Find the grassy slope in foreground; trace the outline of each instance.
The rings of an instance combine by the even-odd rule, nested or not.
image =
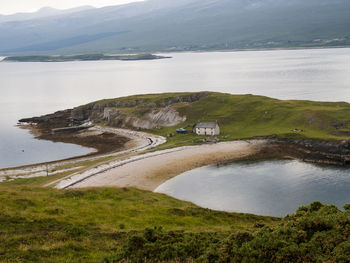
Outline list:
[[[346,262],[350,260],[349,228],[350,220],[349,204],[345,206],[346,211],[340,211],[336,206],[328,206],[315,202],[308,206],[300,207],[297,212],[282,219],[234,213],[217,212],[197,207],[189,203],[173,199],[164,195],[133,189],[111,189],[106,188],[74,191],[62,191],[44,188],[10,187],[0,186],[0,262],[191,262],[195,260],[202,262]]]
[[[152,60],[157,59],[170,58],[168,57],[160,56],[149,54],[126,55],[113,55],[93,54],[84,54],[86,55],[64,56],[13,56],[7,57],[2,61],[21,62],[57,62],[80,61],[87,61],[110,60],[120,60],[124,61],[147,60]]]
[[[160,226],[166,231],[186,231],[188,240],[194,237],[209,239],[213,237],[224,237],[242,230],[247,231],[253,230],[256,223],[262,221],[266,224],[274,226],[280,219],[243,214],[218,212],[200,208],[190,203],[177,200],[167,196],[150,192],[133,189],[97,189],[74,191],[61,191],[47,188],[6,186],[0,186],[0,262],[100,262],[106,257],[112,256],[121,250],[122,246],[135,234],[141,234],[145,228]],[[182,232],[177,233],[184,236]]]
[[[345,139],[350,135],[350,104],[343,102],[323,102],[288,100],[279,100],[261,96],[249,95],[235,95],[209,92],[210,95],[196,102],[190,103],[178,103],[172,106],[176,108],[182,115],[187,117],[185,123],[180,124],[175,127],[164,127],[161,129],[155,129],[150,132],[165,136],[169,133],[174,133],[176,128],[185,127],[191,128],[197,121],[218,121],[222,134],[220,139],[224,140],[243,139],[258,136],[276,135],[280,137],[291,138],[308,138],[332,140]],[[169,93],[163,94],[140,95],[99,101],[98,104],[105,105],[114,101],[129,101],[142,100],[143,103],[131,108],[117,108],[131,115],[141,117],[146,113],[154,109],[154,107],[147,109],[147,105],[153,103],[157,105],[164,101],[169,101],[174,98],[191,93]],[[187,135],[177,135],[173,138],[169,138],[169,143],[184,144],[200,138],[191,134]]]

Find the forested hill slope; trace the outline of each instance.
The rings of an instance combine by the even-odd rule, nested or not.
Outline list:
[[[61,13],[54,16],[24,20],[1,22],[4,18],[0,22],[0,54],[32,54],[36,53],[55,54],[72,54],[118,52],[133,53],[160,51],[206,50],[225,49],[244,49],[294,47],[312,47],[341,46],[350,44],[350,1],[346,0],[229,0],[149,0],[118,6],[114,6],[96,9],[86,9],[72,13]]]

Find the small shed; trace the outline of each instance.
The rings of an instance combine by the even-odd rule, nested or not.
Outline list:
[[[194,128],[194,132],[198,135],[208,135],[213,136],[218,135],[220,134],[220,130],[219,126],[217,122],[199,122],[201,123],[197,123]]]

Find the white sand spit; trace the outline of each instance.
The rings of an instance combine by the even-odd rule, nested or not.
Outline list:
[[[105,187],[115,186],[120,187],[135,187],[146,190],[153,190],[169,179],[185,171],[210,164],[239,159],[249,156],[259,151],[266,141],[261,141],[255,140],[253,141],[240,141],[226,142],[196,146],[187,146],[140,155],[120,162],[113,164],[115,168],[109,169],[103,172],[92,175],[86,176],[86,178],[70,178],[69,181],[62,182],[55,187],[61,188]]]

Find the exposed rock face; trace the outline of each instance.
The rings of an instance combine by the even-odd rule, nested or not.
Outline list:
[[[158,110],[154,110],[150,113],[146,114],[146,116],[145,117],[153,123],[163,126],[174,126],[186,121],[186,116],[181,117],[180,114],[173,108],[168,107]]]
[[[71,111],[71,116],[72,120],[80,122],[89,119],[89,118],[93,111],[93,105],[87,105],[89,106],[80,107],[76,108]]]
[[[61,127],[68,127],[82,124],[89,121],[96,123],[103,121],[106,121],[109,126],[126,128],[147,129],[152,129],[157,127],[166,126],[168,127],[178,125],[186,120],[186,116],[180,116],[179,112],[172,106],[179,103],[192,103],[198,101],[203,98],[209,96],[210,93],[202,92],[170,97],[153,101],[145,99],[133,99],[127,100],[119,99],[103,102],[103,101],[92,103],[72,109],[67,110],[48,115],[20,120],[20,122],[49,123],[59,123],[59,125],[54,125],[54,128]],[[131,111],[125,110],[130,108],[134,109]]]
[[[36,123],[48,126],[50,126],[53,128],[65,127],[70,126],[70,125],[72,121],[71,116],[72,111],[73,110],[69,109],[68,110],[60,111],[54,113],[39,117],[27,118],[19,120],[19,122],[24,123]]]
[[[152,101],[148,102],[144,99],[126,100],[119,100],[103,103],[99,102],[90,104],[73,109],[71,113],[72,122],[76,123],[79,122],[92,121],[94,122],[107,121],[108,126],[117,127],[143,129],[152,129],[157,127],[166,126],[168,127],[178,125],[186,120],[186,116],[180,116],[179,112],[172,106],[178,103],[192,103],[198,101],[203,98],[209,96],[209,94],[204,92],[196,93],[171,97],[158,101]],[[137,115],[128,113],[128,111],[122,110],[126,108],[137,108],[143,113]]]
[[[168,107],[163,108],[150,110],[151,112],[146,113],[141,117],[131,116],[126,114],[119,110],[114,110],[109,108],[105,108],[104,113],[104,118],[106,119],[109,126],[119,127],[123,127],[147,129],[152,129],[157,127],[164,126],[169,127],[174,126],[186,121],[186,116],[181,116],[174,108]]]

